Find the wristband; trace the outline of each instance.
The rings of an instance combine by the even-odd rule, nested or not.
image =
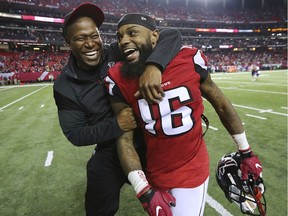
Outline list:
[[[140,196],[151,188],[151,187],[148,182],[144,173],[142,170],[137,170],[129,172],[128,177],[128,178],[130,182],[134,188],[135,191],[138,197],[138,195]]]
[[[240,155],[242,159],[250,158],[254,156],[254,153],[253,153],[251,148],[249,147],[248,149],[244,150],[239,150]]]
[[[151,189],[150,189],[144,193],[141,193],[137,195],[137,197],[142,204],[142,205],[144,204],[145,206],[145,203],[149,203],[153,196],[154,196],[155,192],[155,190]],[[145,210],[148,206],[147,204],[147,207],[144,206]]]
[[[232,138],[236,144],[238,148],[238,150],[246,150],[250,148],[250,147],[247,140],[246,136],[245,131],[243,133],[239,134],[231,135]]]

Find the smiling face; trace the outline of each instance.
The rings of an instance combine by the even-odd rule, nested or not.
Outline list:
[[[102,57],[103,50],[103,44],[97,27],[95,23],[91,18],[87,17],[80,17],[75,20],[67,27],[67,31],[66,38],[70,47],[72,52],[76,58],[78,63],[78,66],[82,69],[86,70],[90,70],[97,66],[100,62]]]
[[[152,48],[154,48],[159,37],[159,32],[156,30],[152,31],[149,29],[140,25],[134,24],[128,24],[121,26],[118,30],[117,35],[119,46],[125,57],[127,62],[132,63],[130,62],[135,62],[139,61],[141,53],[141,49],[143,49],[143,47],[148,47],[152,46]]]
[[[159,33],[157,30],[153,31],[147,28],[140,25],[132,24],[128,24],[121,26],[118,30],[117,34],[119,46],[126,59],[120,70],[123,76],[129,78],[135,78],[140,76],[144,71],[146,67],[146,60],[149,56],[154,48],[159,37]]]

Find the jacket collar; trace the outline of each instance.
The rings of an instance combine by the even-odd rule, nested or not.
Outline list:
[[[102,63],[99,64],[99,66],[95,67],[93,70],[89,71],[88,71],[81,69],[78,67],[76,59],[72,52],[71,51],[68,62],[67,67],[64,67],[63,72],[68,76],[71,78],[81,81],[92,81],[99,80],[100,75],[99,74],[99,70],[101,67]],[[100,61],[102,62],[102,60]]]

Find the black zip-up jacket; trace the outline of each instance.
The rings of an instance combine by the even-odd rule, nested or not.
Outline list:
[[[102,81],[107,74],[109,68],[115,62],[121,60],[120,51],[117,43],[111,43],[113,44],[104,46],[103,59],[97,68],[92,71],[83,71],[78,66],[75,58],[71,52],[67,66],[65,65],[59,77],[55,82],[53,88],[55,101],[58,111],[59,122],[63,132],[69,141],[76,146],[84,146],[96,144],[99,147],[104,147],[108,144],[116,144],[115,139],[124,133],[119,127],[116,118],[113,113],[108,96],[107,91]],[[178,52],[181,46],[181,37],[178,30],[175,29],[171,30],[162,30],[160,34],[160,39],[152,54],[151,54],[145,63],[155,64],[163,70],[169,62]]]

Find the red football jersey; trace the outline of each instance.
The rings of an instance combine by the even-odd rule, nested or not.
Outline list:
[[[184,47],[178,54],[167,66],[162,76],[162,87],[165,93],[164,99],[158,104],[149,105],[145,99],[136,99],[133,94],[139,89],[138,79],[127,79],[122,77],[119,70],[123,63],[118,63],[108,71],[108,75],[105,80],[110,94],[123,100],[132,107],[140,125],[143,131],[147,148],[147,176],[149,183],[153,186],[164,189],[197,187],[205,181],[209,174],[209,161],[208,154],[204,140],[202,136],[202,126],[201,115],[204,110],[200,88],[201,82],[205,80],[207,76],[207,60],[203,53],[198,49],[189,47]]]

